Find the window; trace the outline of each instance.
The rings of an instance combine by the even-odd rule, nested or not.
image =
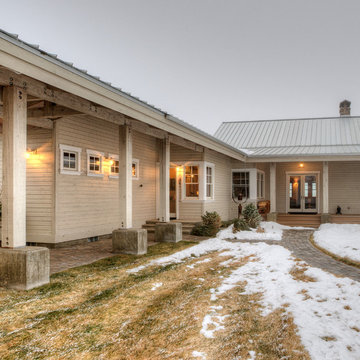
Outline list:
[[[237,200],[244,200],[248,198],[249,198],[249,179],[250,175],[249,171],[233,171],[232,176],[232,186],[233,198]]]
[[[132,164],[132,179],[134,180],[138,180],[139,178],[139,160],[137,159],[133,159]]]
[[[110,165],[109,168],[109,178],[118,178],[119,176],[119,155],[109,154]]]
[[[188,198],[199,198],[199,166],[185,166],[185,185],[186,187],[185,192],[185,196]]]
[[[213,164],[212,166],[207,165],[206,168],[206,198],[214,199],[214,168]]]
[[[60,173],[62,174],[75,175],[80,175],[81,173],[81,148],[64,145],[60,145]]]
[[[264,172],[260,171],[258,171],[257,174],[257,198],[263,199],[265,196],[265,176]]]
[[[87,172],[88,176],[103,176],[103,160],[104,154],[100,152],[92,150],[87,150],[87,164],[88,164],[87,168]]]

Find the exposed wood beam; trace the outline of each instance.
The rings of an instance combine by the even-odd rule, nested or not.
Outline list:
[[[81,114],[81,113],[75,110],[67,108],[63,106],[58,105],[51,103],[46,102],[43,108],[31,109],[28,108],[28,112],[27,113],[28,119],[35,118],[47,118],[47,119],[63,117],[64,116],[68,116]]]
[[[27,107],[28,111],[30,109],[38,108],[41,108],[45,106],[45,102],[42,100],[39,100],[35,101],[31,101],[30,103],[28,102]]]
[[[190,141],[174,135],[169,135],[170,144],[171,143],[172,143],[183,147],[197,152],[204,152],[204,147],[201,146],[194,143]]]
[[[130,126],[133,130],[152,136],[156,138],[163,139],[166,137],[167,133],[164,131],[150,126],[144,123],[134,119],[126,118],[126,124]]]
[[[15,73],[5,68],[0,67],[0,86],[7,86],[11,85],[26,89],[27,93],[34,97],[48,101],[77,111],[86,114],[120,125],[124,125],[124,115],[110,109],[105,108],[89,101],[61,90],[48,86],[41,82],[24,75]]]
[[[53,121],[49,119],[43,118],[28,118],[27,120],[27,124],[30,125],[43,128],[52,129],[53,127]],[[3,107],[4,106],[0,105],[0,117],[2,120],[3,116]]]

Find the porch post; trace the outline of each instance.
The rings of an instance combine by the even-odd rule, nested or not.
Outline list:
[[[2,247],[11,248],[23,247],[26,246],[26,156],[25,158],[27,143],[26,137],[27,133],[27,96],[25,90],[15,87],[5,87],[3,93],[3,105],[4,109],[3,130],[3,148],[2,159],[3,163],[2,206]]]
[[[0,285],[19,290],[27,290],[49,282],[50,257],[48,249],[39,247],[26,247],[26,172],[27,120],[27,96],[25,90],[13,86],[4,88],[3,95],[3,167],[2,220],[2,239],[0,251]]]
[[[328,162],[324,160],[323,164],[322,181],[322,206],[321,223],[326,223],[330,222],[329,207],[329,179],[328,166]]]
[[[267,216],[267,220],[270,221],[275,221],[277,220],[276,205],[276,163],[270,163],[270,197],[269,195],[270,201],[270,212]]]
[[[124,229],[132,228],[132,135],[131,128],[127,125],[123,125],[125,126],[120,126],[120,134],[119,169],[119,179],[120,211],[120,227]]]
[[[163,139],[161,144],[160,153],[160,220],[163,222],[170,222],[170,188],[169,184],[170,180],[170,142],[168,137]]]

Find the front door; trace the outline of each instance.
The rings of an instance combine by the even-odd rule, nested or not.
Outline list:
[[[170,190],[169,188],[170,196],[170,218],[175,219],[177,218],[177,173],[176,168],[172,167],[170,169],[170,186],[169,184]]]
[[[318,174],[288,174],[288,187],[287,206],[288,212],[307,213],[318,213]]]

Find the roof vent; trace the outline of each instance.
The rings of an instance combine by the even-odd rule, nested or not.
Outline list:
[[[341,117],[344,116],[350,116],[351,110],[351,102],[347,100],[343,100],[340,104],[339,108],[339,112]]]

